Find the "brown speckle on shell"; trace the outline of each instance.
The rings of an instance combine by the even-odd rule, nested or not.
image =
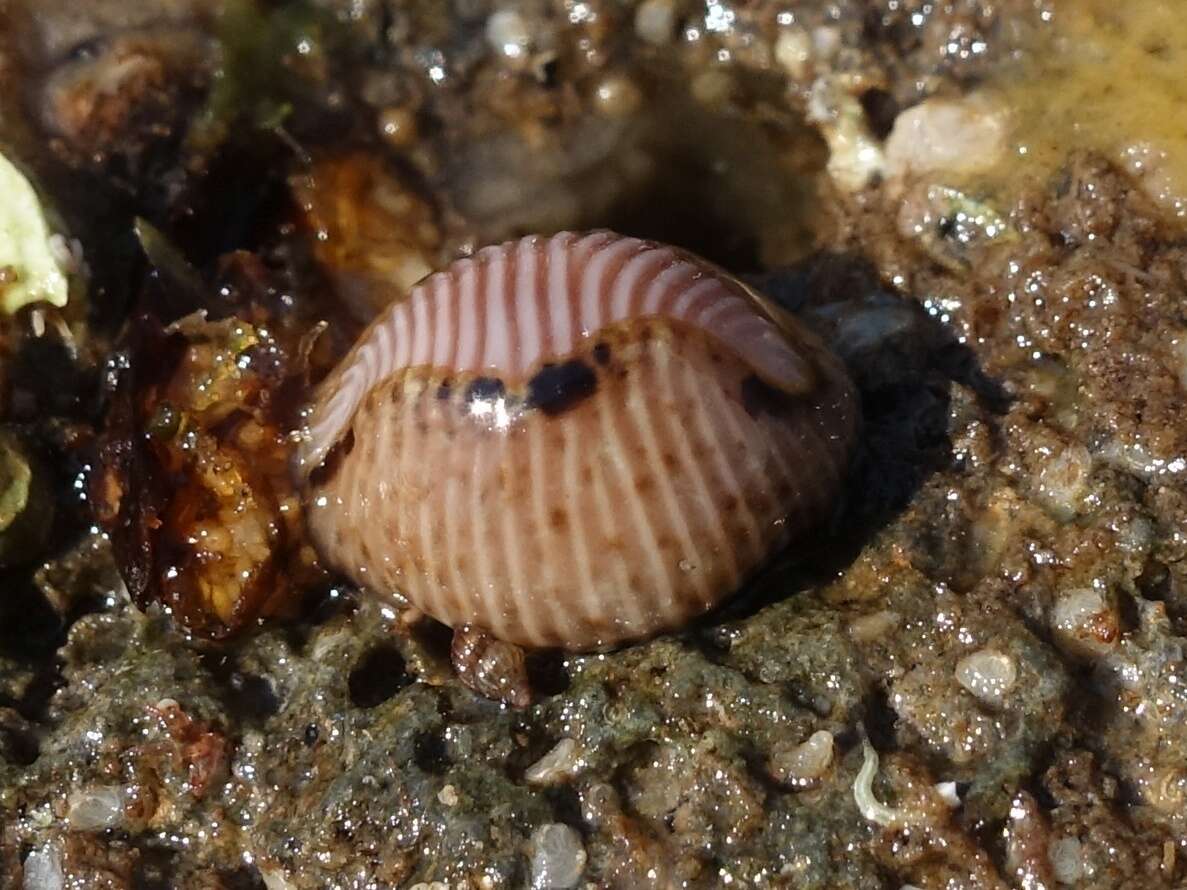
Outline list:
[[[829,512],[854,440],[857,399],[841,364],[805,329],[719,269],[674,248],[603,232],[529,238],[484,250],[425,280],[375,322],[317,394],[299,464],[310,497],[309,526],[324,555],[361,585],[383,595],[397,594],[449,626],[479,628],[499,640],[530,646],[598,649],[674,628],[711,608],[739,587],[772,553]],[[357,440],[352,450],[343,445],[348,429]]]

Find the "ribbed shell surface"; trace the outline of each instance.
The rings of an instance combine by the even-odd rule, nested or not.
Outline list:
[[[842,367],[814,337],[721,271],[676,249],[606,232],[529,239],[486,249],[429,278],[377,320],[318,392],[298,462],[309,493],[310,532],[325,556],[360,585],[382,594],[398,594],[449,626],[476,625],[511,643],[597,649],[676,627],[726,598],[778,548],[826,514],[844,472],[855,433],[856,403]]]

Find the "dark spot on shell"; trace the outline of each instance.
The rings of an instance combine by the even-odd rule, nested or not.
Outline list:
[[[589,365],[577,358],[561,364],[547,364],[528,382],[528,403],[552,417],[561,414],[595,393],[597,388],[597,376]]]
[[[609,345],[603,342],[599,342],[593,349],[593,357],[598,364],[604,366],[610,363],[612,353]]]
[[[311,486],[319,488],[332,481],[339,471],[344,460],[353,451],[355,444],[354,430],[352,426],[346,433],[327,453],[321,464],[310,473],[309,480]]]
[[[567,527],[568,523],[568,516],[566,510],[559,508],[555,508],[550,515],[550,522],[554,530],[560,531]]]
[[[490,401],[505,396],[506,392],[506,385],[501,379],[488,377],[479,377],[472,381],[466,391],[466,403],[478,401]]]
[[[449,400],[453,394],[453,381],[449,378],[442,381],[438,389],[437,396],[440,400]]]
[[[393,697],[401,689],[410,684],[411,680],[406,671],[405,662],[398,650],[389,645],[382,645],[372,649],[363,656],[352,671],[348,679],[348,688],[352,703],[361,708],[373,708]]]
[[[744,408],[751,417],[757,418],[763,414],[778,415],[786,414],[792,408],[792,399],[787,394],[765,382],[756,375],[751,374],[743,380],[741,387],[741,397]]]

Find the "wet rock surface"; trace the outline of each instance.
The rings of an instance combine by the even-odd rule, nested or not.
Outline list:
[[[3,318],[2,424],[45,453],[45,483],[60,495],[48,541],[6,572],[0,607],[0,884],[18,887],[364,888],[677,887],[1175,887],[1187,880],[1182,839],[1187,817],[1187,631],[1184,260],[1181,230],[1105,159],[1078,152],[1053,180],[1027,183],[1007,198],[959,190],[933,168],[880,168],[877,155],[899,112],[929,95],[954,100],[1043,27],[1041,3],[427,2],[292,3],[288,5],[158,3],[142,16],[105,2],[80,19],[69,4],[0,4],[6,27],[40,34],[36,59],[0,56],[0,69],[19,71],[31,108],[64,76],[85,93],[87,79],[60,65],[107,65],[134,34],[138,52],[164,54],[148,93],[72,133],[39,116],[48,188],[60,188],[67,215],[124,221],[79,229],[95,278],[89,315],[34,337],[30,317]],[[448,630],[413,622],[320,574],[273,483],[244,482],[227,502],[261,504],[258,564],[284,565],[284,608],[237,604],[235,587],[211,580],[202,597],[131,605],[125,544],[92,527],[108,505],[94,445],[136,352],[120,329],[136,308],[164,326],[204,308],[211,318],[180,328],[191,357],[151,393],[162,468],[185,476],[188,460],[276,463],[286,414],[384,298],[383,277],[399,281],[482,242],[528,230],[595,224],[671,239],[729,266],[808,321],[847,362],[863,396],[863,444],[830,524],[777,562],[722,610],[680,634],[600,655],[530,654],[526,666],[536,700],[520,711],[474,696],[450,672]],[[249,322],[268,350],[194,348],[194,331],[227,330],[225,318]],[[176,246],[137,260],[132,217],[151,218]],[[195,576],[220,578],[216,524],[205,522]],[[218,74],[182,64],[196,41],[214,41]],[[233,42],[226,26],[247,21],[269,38],[259,46]],[[228,85],[266,56],[275,82]],[[191,522],[189,503],[174,493],[159,514]],[[205,601],[219,603],[217,640],[203,637]]]

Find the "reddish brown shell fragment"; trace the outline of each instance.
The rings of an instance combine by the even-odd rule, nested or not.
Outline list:
[[[360,585],[385,595],[400,594],[422,611],[456,628],[471,625],[517,645],[598,649],[680,626],[735,591],[772,553],[830,512],[854,439],[857,401],[846,372],[812,334],[717,268],[674,248],[603,232],[526,239],[481,251],[424,281],[377,319],[318,392],[298,460],[307,488],[310,531],[322,553]]]

